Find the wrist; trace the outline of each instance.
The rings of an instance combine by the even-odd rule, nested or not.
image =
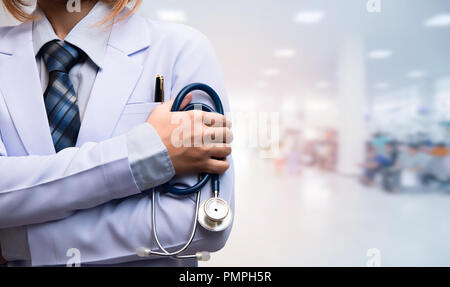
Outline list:
[[[160,137],[152,125],[147,122],[147,123],[137,127],[130,131],[127,136],[128,156],[130,167],[135,181],[140,190],[144,191],[162,184],[170,180],[175,175],[175,171],[171,159],[165,146]]]

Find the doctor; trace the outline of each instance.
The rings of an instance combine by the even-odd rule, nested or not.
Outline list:
[[[145,190],[166,183],[176,176],[178,181],[191,185],[197,181],[197,173],[221,173],[221,197],[234,205],[234,176],[231,159],[230,136],[216,136],[230,134],[229,125],[224,116],[199,112],[205,123],[190,136],[216,135],[213,144],[196,147],[175,147],[170,138],[179,125],[171,123],[171,102],[160,104],[154,102],[155,79],[157,74],[165,75],[165,93],[167,102],[189,83],[201,82],[213,87],[221,97],[225,110],[229,110],[224,84],[217,59],[206,37],[187,26],[152,21],[133,14],[141,1],[116,0],[110,1],[85,0],[81,2],[81,12],[70,13],[66,8],[66,0],[38,0],[38,7],[33,15],[26,14],[18,0],[2,0],[5,7],[23,23],[17,26],[0,28],[0,238],[2,254],[10,266],[41,266],[64,265],[70,260],[74,250],[78,250],[82,265],[168,266],[197,266],[196,260],[177,260],[157,257],[143,260],[134,255],[136,248],[144,245],[159,250],[151,235],[151,202]],[[159,236],[164,246],[175,249],[183,246],[189,237],[194,215],[195,196],[181,197],[164,194],[157,198]],[[188,252],[219,250],[223,247],[231,230],[215,233],[200,228]],[[202,93],[193,93],[183,104],[188,104],[191,99],[213,105]],[[209,198],[211,192],[209,185],[202,192],[202,200]],[[187,111],[193,124],[197,117]]]

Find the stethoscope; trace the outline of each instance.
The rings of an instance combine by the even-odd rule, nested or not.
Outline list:
[[[157,232],[156,211],[156,189],[152,188],[152,226],[154,238],[158,246],[161,251],[154,251],[150,248],[141,247],[136,250],[139,257],[148,257],[153,255],[178,259],[190,259],[195,258],[200,261],[207,261],[211,258],[209,252],[199,252],[189,255],[181,255],[192,243],[197,230],[198,224],[207,230],[213,232],[219,232],[228,228],[232,222],[232,212],[230,207],[226,201],[219,197],[220,189],[220,184],[219,175],[215,174],[203,174],[199,176],[199,181],[194,185],[190,187],[182,188],[177,187],[173,184],[167,183],[162,186],[164,191],[179,196],[186,196],[197,192],[194,222],[190,236],[185,245],[177,251],[171,252],[167,251],[160,242]],[[181,104],[186,96],[193,91],[203,91],[211,98],[215,106],[215,110],[206,104],[196,103],[191,103],[185,107],[182,111],[188,111],[201,107],[202,111],[224,114],[223,106],[219,96],[210,86],[200,83],[195,83],[187,86],[177,95],[171,110],[173,112],[180,111]],[[200,190],[211,180],[213,196],[207,200],[200,204],[201,196]],[[159,81],[161,86],[159,90],[164,92],[163,85],[163,78],[161,77]]]

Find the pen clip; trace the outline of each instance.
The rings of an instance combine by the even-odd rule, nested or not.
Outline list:
[[[156,78],[155,91],[155,102],[165,103],[164,102],[164,78],[162,75],[158,74]]]

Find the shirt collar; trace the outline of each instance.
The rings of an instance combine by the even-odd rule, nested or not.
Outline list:
[[[94,63],[100,68],[102,68],[106,51],[111,33],[111,25],[98,25],[99,22],[110,13],[110,5],[99,0],[96,5],[91,10],[70,32],[65,39],[65,41],[83,50]],[[44,45],[50,41],[59,39],[50,23],[40,8],[37,8],[36,14],[41,17],[33,23],[33,27],[32,31],[34,51],[36,55]]]

